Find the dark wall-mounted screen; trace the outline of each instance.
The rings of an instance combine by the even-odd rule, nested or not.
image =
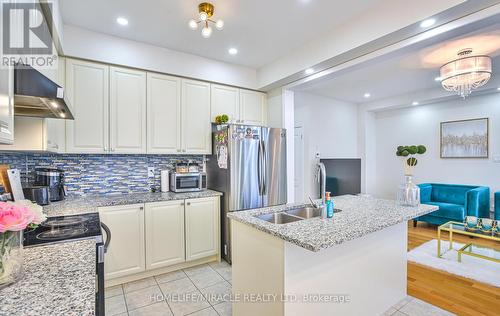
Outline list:
[[[347,194],[357,194],[361,193],[361,159],[321,159],[326,168],[326,191],[330,191],[332,196],[335,196]]]

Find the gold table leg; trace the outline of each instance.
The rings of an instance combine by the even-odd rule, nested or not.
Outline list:
[[[437,257],[440,258],[441,258],[441,230],[442,229],[438,228],[437,245]]]

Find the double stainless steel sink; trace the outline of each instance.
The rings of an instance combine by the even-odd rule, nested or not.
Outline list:
[[[319,217],[321,216],[321,209],[310,207],[305,207],[301,208],[295,209],[285,211],[285,212],[265,214],[254,216],[262,220],[267,221],[274,224],[284,224],[312,218]]]

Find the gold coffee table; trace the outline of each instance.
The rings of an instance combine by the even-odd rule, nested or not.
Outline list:
[[[497,232],[496,234],[492,233],[484,233],[479,230],[470,230],[466,229],[465,224],[460,222],[451,221],[446,223],[439,226],[438,231],[437,256],[440,258],[446,253],[452,249],[453,243],[453,235],[456,234],[471,236],[479,238],[492,240],[500,242],[500,234]],[[463,254],[472,256],[500,263],[500,251],[496,251],[495,249],[484,247],[479,246],[472,243],[468,243],[462,247],[458,250],[458,261],[461,262],[462,256]],[[448,250],[441,254],[441,232],[444,231],[449,232],[449,245]],[[477,250],[486,248],[493,250],[493,256],[487,256],[477,253],[476,249]]]

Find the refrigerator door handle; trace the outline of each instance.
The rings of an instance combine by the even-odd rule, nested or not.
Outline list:
[[[258,154],[257,162],[258,168],[257,172],[258,176],[259,195],[263,196],[263,148],[262,141],[259,141]]]
[[[267,159],[265,142],[261,141],[262,149],[262,195],[266,195],[267,193],[267,163],[266,159]]]

